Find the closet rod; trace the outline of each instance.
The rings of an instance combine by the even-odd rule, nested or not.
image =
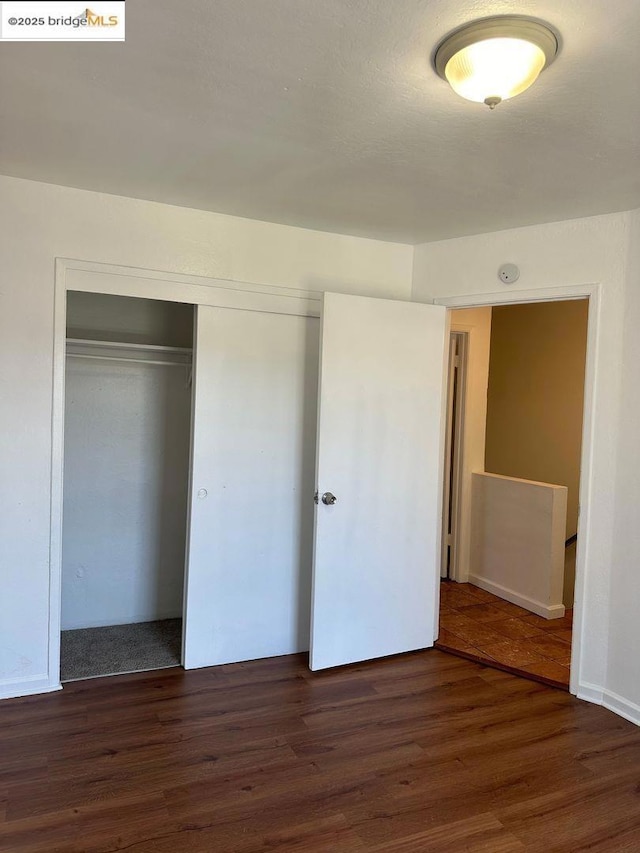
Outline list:
[[[191,362],[183,361],[185,362],[162,360],[127,357],[107,355],[98,355],[78,353],[67,353],[67,358],[72,358],[95,359],[122,362],[126,362],[142,364],[147,364],[178,367],[191,367]]]

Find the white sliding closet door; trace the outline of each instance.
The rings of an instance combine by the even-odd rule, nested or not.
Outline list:
[[[184,667],[191,668],[297,652],[308,649],[313,525],[312,503],[314,475],[319,323],[316,318],[199,306],[196,323],[193,419],[191,503],[186,584]]]
[[[443,307],[325,293],[322,321],[317,470],[316,483],[320,497],[316,512],[310,667],[315,670],[431,646],[434,636],[439,577],[442,485],[443,389],[445,369],[446,311]]]

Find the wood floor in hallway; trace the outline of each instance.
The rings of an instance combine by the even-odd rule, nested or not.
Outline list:
[[[353,853],[477,853],[638,851],[640,835],[640,729],[609,712],[564,693],[433,649],[323,673],[311,674],[302,655],[186,672],[179,669],[75,682],[59,693],[2,702],[0,706],[0,850],[17,853],[263,853],[267,851]]]
[[[440,633],[436,644],[439,649],[461,654],[469,659],[505,668],[514,673],[564,689],[569,687],[573,611],[568,610],[563,618],[548,620],[536,615],[471,584],[443,581],[440,585],[441,594],[440,611]]]

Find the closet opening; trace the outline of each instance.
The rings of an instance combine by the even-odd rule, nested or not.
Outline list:
[[[188,506],[194,306],[188,304],[76,291],[67,292],[61,614],[61,682],[176,666],[183,662],[182,649],[185,558]]]

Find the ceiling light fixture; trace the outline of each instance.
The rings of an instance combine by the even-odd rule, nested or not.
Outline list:
[[[523,92],[533,84],[542,70],[552,63],[558,53],[558,39],[549,27],[537,21],[519,16],[497,16],[469,23],[450,34],[438,45],[434,57],[435,68],[440,77],[447,80],[453,89],[465,99],[486,104],[493,110],[499,103]]]

